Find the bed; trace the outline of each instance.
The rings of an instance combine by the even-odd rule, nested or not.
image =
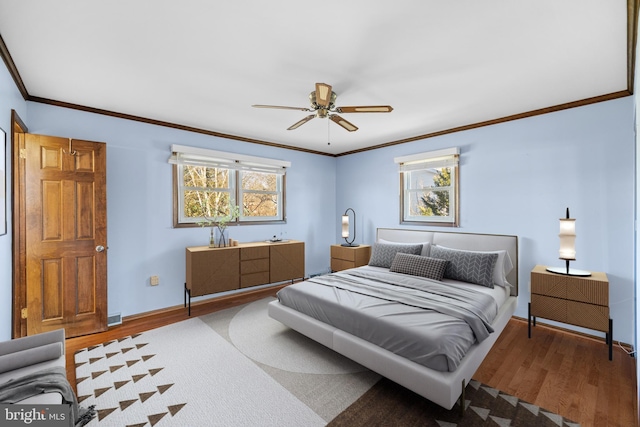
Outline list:
[[[270,317],[409,389],[444,408],[451,409],[464,393],[464,389],[505,327],[517,307],[518,283],[518,242],[516,236],[378,228],[369,265],[317,277],[285,287],[268,307]]]

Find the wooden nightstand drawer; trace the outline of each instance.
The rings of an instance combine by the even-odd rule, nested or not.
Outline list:
[[[331,271],[340,271],[346,269],[362,266],[368,264],[371,252],[371,245],[363,245],[352,247],[337,245],[331,245]]]
[[[567,300],[565,299],[551,297],[542,295],[532,294],[531,297],[531,316],[540,317],[561,322],[567,322]]]
[[[354,268],[354,262],[335,258],[331,258],[331,270],[334,271],[340,271],[351,268]]]
[[[565,276],[547,272],[538,266],[531,272],[531,290],[532,294],[536,294],[550,296],[604,306],[608,306],[609,302],[608,282],[604,273],[594,272],[590,277]]]
[[[567,318],[566,322],[575,325],[604,332],[608,332],[609,328],[609,308],[602,306],[572,301],[567,301]]]
[[[341,259],[342,260],[354,262],[356,255],[356,251],[349,247],[344,247],[337,245],[333,245],[331,248],[331,258]]]

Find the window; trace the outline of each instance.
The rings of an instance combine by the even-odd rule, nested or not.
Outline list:
[[[399,164],[401,191],[400,203],[401,223],[415,223],[427,225],[450,226],[459,226],[458,171],[458,162],[459,152],[458,147],[395,158],[394,162]]]
[[[289,162],[177,145],[173,145],[169,163],[174,164],[174,227],[195,225],[205,220],[228,215],[231,206],[238,205],[240,213],[238,218],[231,221],[237,223],[284,221],[284,210],[285,176],[286,168],[290,166]]]

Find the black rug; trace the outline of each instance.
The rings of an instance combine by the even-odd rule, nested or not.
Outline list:
[[[447,410],[402,387],[384,377],[365,394],[329,423],[328,427],[389,426],[432,426],[443,427],[508,426],[529,427],[533,426],[548,427],[556,427],[560,426],[575,427],[579,424],[546,410],[473,380],[466,386],[464,416],[458,403],[451,410]]]

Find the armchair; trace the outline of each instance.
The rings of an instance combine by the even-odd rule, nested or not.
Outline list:
[[[0,385],[5,384],[11,380],[15,380],[41,370],[54,367],[60,367],[65,368],[66,364],[65,357],[65,333],[64,328],[52,331],[2,342],[0,342]],[[26,398],[16,403],[41,404],[57,404],[62,403],[62,394],[55,392],[49,392]]]

